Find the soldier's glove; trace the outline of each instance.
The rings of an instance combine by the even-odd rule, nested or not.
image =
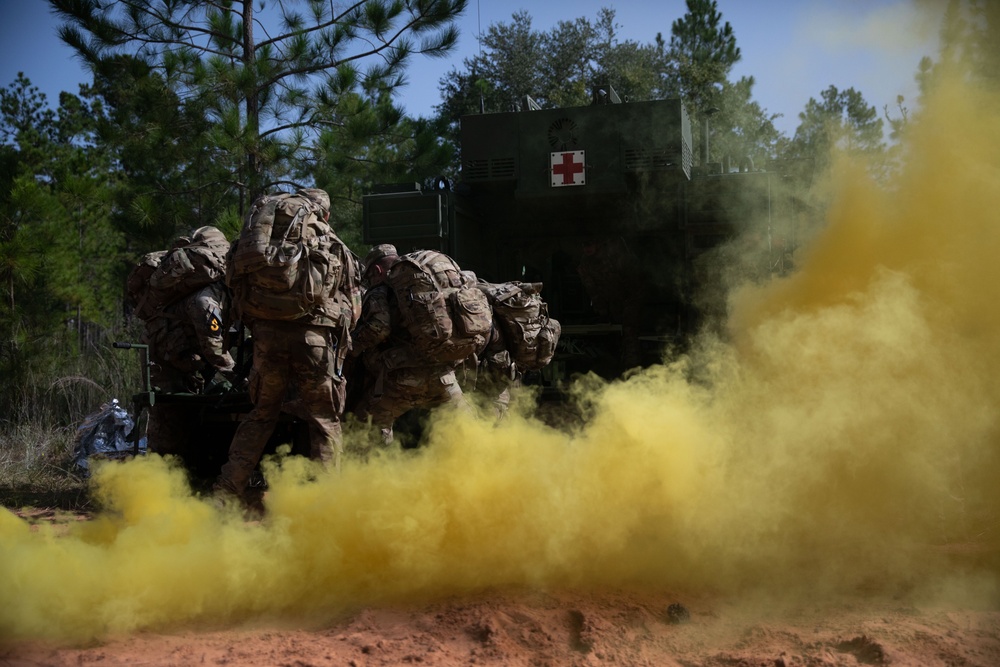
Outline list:
[[[248,383],[247,378],[236,373],[235,370],[225,371],[221,373],[226,381],[229,385],[231,391],[239,392],[246,391],[248,387]]]
[[[219,376],[216,376],[207,388],[205,393],[214,395],[231,393],[233,389],[231,383],[225,379]]]
[[[237,390],[238,379],[231,370],[221,370],[216,372],[206,393],[215,394],[223,394],[230,393]]]

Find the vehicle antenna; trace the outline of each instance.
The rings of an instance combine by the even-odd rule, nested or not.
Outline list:
[[[477,39],[479,47],[479,51],[480,61],[482,61],[482,41],[481,18],[481,5],[480,0],[477,0]],[[480,86],[480,113],[485,114],[485,101],[483,92]]]

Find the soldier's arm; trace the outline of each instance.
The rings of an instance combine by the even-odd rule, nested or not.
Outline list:
[[[186,313],[195,330],[201,355],[204,360],[219,371],[231,371],[235,364],[229,353],[225,334],[226,320],[224,316],[225,297],[220,290],[209,286],[195,294],[186,304]]]
[[[352,354],[356,356],[379,345],[388,339],[391,333],[391,319],[387,292],[382,289],[376,289],[369,292],[363,304],[361,317],[351,336],[353,345]]]

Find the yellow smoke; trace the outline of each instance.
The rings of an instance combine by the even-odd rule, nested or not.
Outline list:
[[[547,586],[641,585],[703,590],[931,592],[963,585],[995,604],[1000,502],[1000,307],[1000,119],[994,99],[954,87],[931,99],[908,137],[906,168],[890,187],[875,187],[856,164],[836,169],[829,219],[790,277],[733,294],[730,343],[704,339],[689,357],[602,387],[588,396],[591,419],[567,433],[514,414],[499,426],[449,414],[435,421],[424,449],[347,464],[341,475],[320,474],[305,461],[289,458],[269,472],[268,516],[261,523],[245,523],[190,495],[181,472],[156,457],[99,467],[93,481],[104,512],[66,534],[35,531],[6,511],[0,520],[0,637],[88,638],[143,629],[264,620],[311,621],[367,605],[412,602],[506,585]]]

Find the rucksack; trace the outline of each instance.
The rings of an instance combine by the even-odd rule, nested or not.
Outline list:
[[[295,193],[283,193],[276,195],[266,195],[256,200],[247,216],[239,237],[232,247],[226,281],[233,292],[233,303],[239,316],[245,320],[257,319],[286,321],[298,319],[321,306],[341,308],[331,297],[340,285],[350,252],[321,216],[321,207],[306,196]]]
[[[134,294],[136,314],[142,319],[147,320],[155,316],[165,308],[207,285],[222,279],[226,272],[226,257],[231,245],[222,232],[213,227],[201,227],[189,237],[180,237],[169,251],[161,253],[156,252],[145,255],[133,270],[128,279],[129,295]]]
[[[132,308],[135,315],[144,321],[149,320],[155,313],[151,307],[151,303],[144,298],[149,286],[149,278],[159,266],[167,251],[161,250],[145,254],[133,268],[128,275],[126,285],[126,301]]]
[[[389,270],[385,280],[396,297],[402,323],[409,335],[412,345],[428,363],[449,363],[463,360],[482,348],[488,340],[492,324],[492,315],[486,295],[477,288],[475,279],[463,274],[459,266],[451,257],[435,250],[420,250],[401,256]]]
[[[198,365],[191,361],[197,347],[197,336],[190,322],[174,308],[168,307],[157,316],[146,322],[143,340],[153,351],[154,361],[185,372],[194,372]]]
[[[362,264],[360,258],[344,244],[343,268],[341,284],[336,296],[342,304],[342,310],[348,317],[348,328],[352,330],[360,318],[362,299]]]
[[[514,281],[497,284],[480,281],[478,286],[488,298],[493,311],[494,321],[503,336],[505,345],[516,367],[521,370],[539,370],[550,363],[555,353],[561,331],[561,323],[549,316],[547,303],[540,296],[543,283],[526,283]]]

